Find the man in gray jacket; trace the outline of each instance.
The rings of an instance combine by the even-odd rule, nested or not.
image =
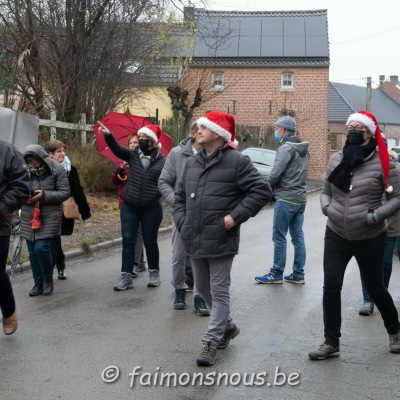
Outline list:
[[[207,330],[203,336],[201,352],[197,359],[197,365],[210,366],[215,363],[217,348],[225,349],[231,340],[239,334],[240,330],[233,322],[230,312],[230,295],[231,269],[234,257],[239,251],[240,225],[251,217],[256,215],[269,201],[272,194],[269,184],[257,171],[250,160],[235,149],[235,121],[233,116],[215,110],[205,115],[197,120],[199,140],[203,150],[197,155],[190,157],[187,161],[183,177],[178,186],[174,204],[174,221],[183,241],[186,253],[191,257],[194,277],[197,287],[210,309],[210,316]]]
[[[198,127],[195,122],[191,128],[191,137],[184,139],[175,147],[169,153],[159,179],[158,187],[165,200],[172,208],[174,200],[174,195],[186,165],[187,160],[193,155],[197,153],[202,149],[198,142]],[[181,236],[173,223],[172,228],[172,284],[175,290],[174,309],[181,310],[186,309],[186,291],[189,287],[186,283],[186,272],[187,267],[191,269],[191,265],[190,258],[186,255]],[[193,288],[194,294],[194,309],[198,316],[209,316],[209,311],[203,299],[197,291],[195,281]]]
[[[289,116],[283,116],[276,122],[275,139],[279,142],[280,146],[277,152],[274,166],[269,177],[269,182],[274,191],[276,202],[274,209],[273,231],[274,253],[273,266],[266,275],[255,277],[256,282],[264,284],[280,284],[284,281],[299,284],[304,284],[304,267],[306,259],[306,252],[303,229],[304,215],[306,203],[306,180],[309,163],[308,142],[303,142],[296,134],[296,120]],[[287,242],[286,236],[289,230],[294,248],[294,260],[291,274],[283,277],[286,261]]]

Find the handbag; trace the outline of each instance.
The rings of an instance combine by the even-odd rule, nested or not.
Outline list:
[[[67,219],[78,219],[81,217],[80,216],[77,204],[76,204],[74,199],[71,195],[67,200],[63,202],[63,209],[64,217]]]

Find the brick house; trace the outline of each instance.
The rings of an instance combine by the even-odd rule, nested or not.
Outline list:
[[[380,74],[379,79],[379,90],[383,91],[386,94],[393,100],[397,103],[400,104],[400,86],[398,78],[398,76],[391,76],[389,77],[389,81],[385,81],[385,76]]]
[[[219,110],[234,114],[239,127],[258,127],[272,136],[274,123],[282,114],[290,113],[296,117],[300,138],[310,142],[311,162],[309,172],[309,178],[321,178],[329,158],[328,121],[329,52],[326,10],[301,11],[247,12],[208,11],[188,6],[185,10],[185,19],[194,21],[198,29],[194,43],[193,54],[188,70],[184,78],[184,86],[191,92],[197,86],[201,85],[203,92],[203,104],[195,112],[195,118],[210,110]]]
[[[329,135],[332,152],[343,148],[346,136],[345,124],[350,114],[356,112],[361,109],[366,109],[367,99],[367,88],[360,86],[329,82]],[[381,129],[384,133],[388,142],[389,148],[400,145],[400,102],[394,101],[395,93],[393,85],[395,89],[396,84],[388,82],[391,85],[381,85],[375,89],[371,89],[371,111],[376,117]],[[390,86],[391,97],[382,86]],[[399,88],[396,89],[400,92]]]

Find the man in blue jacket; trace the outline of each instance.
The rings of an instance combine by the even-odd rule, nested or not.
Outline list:
[[[303,230],[304,214],[306,203],[306,180],[309,162],[308,142],[303,142],[296,134],[296,120],[289,116],[283,116],[276,122],[275,139],[279,142],[280,146],[277,152],[274,166],[269,176],[269,182],[274,191],[276,201],[274,209],[273,231],[274,253],[273,266],[266,275],[255,277],[256,282],[264,284],[282,284],[284,280],[291,283],[304,284],[304,267],[306,259],[306,250]],[[287,246],[286,235],[289,230],[294,248],[294,260],[291,274],[283,276],[285,268]]]
[[[203,336],[201,352],[197,359],[197,365],[210,366],[215,363],[217,348],[225,349],[231,340],[239,334],[240,330],[233,322],[230,312],[230,295],[231,269],[234,257],[239,251],[240,225],[258,213],[269,201],[272,194],[269,184],[257,171],[250,160],[236,150],[234,116],[217,111],[212,111],[197,120],[199,139],[202,149],[200,153],[189,158],[181,181],[176,192],[174,206],[174,219],[176,227],[179,231],[187,254],[191,257],[194,277],[198,290],[210,309],[210,316],[207,330]]]
[[[21,207],[22,203],[30,196],[30,180],[23,157],[15,147],[9,143],[0,140],[0,306],[3,317],[2,321],[3,325],[3,330],[6,335],[11,335],[17,330],[17,319],[14,295],[9,277],[6,271],[7,255],[8,257],[11,230],[12,226],[12,213]]]

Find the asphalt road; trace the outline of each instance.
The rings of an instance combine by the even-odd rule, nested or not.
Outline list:
[[[14,400],[33,399],[49,400],[60,399],[158,399],[162,400],[233,399],[312,399],[380,400],[400,398],[399,381],[400,356],[388,352],[388,337],[378,310],[370,317],[360,317],[357,310],[361,303],[361,289],[358,270],[353,260],[348,266],[343,291],[343,325],[340,357],[317,362],[307,359],[308,352],[317,348],[323,340],[322,307],[322,259],[325,218],[320,212],[318,193],[309,196],[304,225],[307,249],[306,284],[261,285],[255,283],[254,276],[264,273],[269,269],[272,257],[271,233],[273,209],[265,210],[242,226],[240,254],[235,258],[232,276],[232,314],[242,333],[224,350],[219,350],[216,366],[208,368],[197,367],[195,361],[201,346],[201,334],[206,329],[207,318],[199,317],[193,312],[190,294],[188,294],[188,310],[178,311],[172,309],[173,297],[170,277],[171,237],[163,237],[160,241],[162,285],[158,288],[147,289],[147,277],[145,272],[134,281],[135,289],[116,293],[111,289],[119,277],[120,247],[68,262],[68,280],[56,281],[54,295],[46,297],[29,298],[28,293],[33,284],[30,271],[15,276],[14,284],[20,328],[11,336],[0,335],[0,399]],[[400,303],[400,262],[395,258],[391,284],[391,292],[398,307]],[[102,378],[113,380],[113,370],[110,366],[119,367],[119,378],[107,384]],[[292,257],[292,247],[289,242],[288,273]]]

